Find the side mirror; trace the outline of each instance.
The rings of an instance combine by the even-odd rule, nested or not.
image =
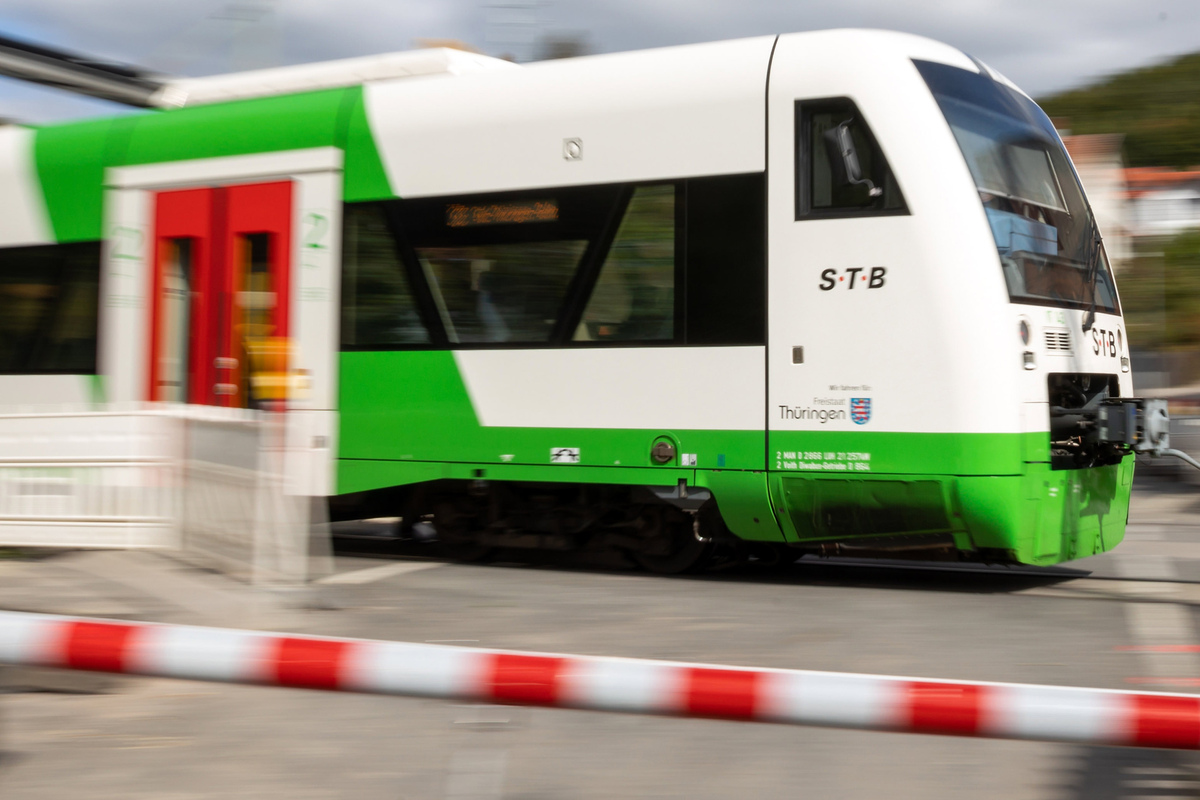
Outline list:
[[[829,160],[836,182],[842,185],[867,185],[870,198],[882,195],[882,188],[876,187],[870,179],[864,178],[857,152],[850,129],[850,121],[844,121],[823,133],[823,137]]]

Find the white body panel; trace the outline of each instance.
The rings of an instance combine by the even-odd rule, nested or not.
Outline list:
[[[1049,412],[1047,390],[1047,373],[1062,373],[1117,374],[1121,397],[1134,397],[1132,373],[1120,371],[1121,358],[1130,356],[1123,319],[1116,315],[1097,313],[1092,330],[1086,333],[1081,329],[1087,312],[1080,310],[1016,304],[1011,306],[1014,316],[1010,326],[1015,337],[1021,320],[1029,324],[1031,331],[1031,341],[1025,349],[1034,353],[1036,369],[1030,370],[1022,368],[1013,381],[1026,408],[1035,404],[1041,409],[1035,418],[1026,413],[1025,432],[1049,431]],[[1117,345],[1110,348],[1106,343],[1110,332],[1114,334]],[[1105,335],[1102,343],[1101,330]]]
[[[426,196],[761,171],[764,167],[764,125],[762,99],[773,36],[753,39],[548,62],[496,73],[368,84],[364,89],[368,118],[394,193],[402,197]],[[566,139],[580,139],[582,157],[573,161],[563,157]]]
[[[1017,432],[1021,423],[1014,393],[998,380],[995,392],[978,393],[976,381],[993,374],[998,363],[1020,363],[992,332],[1011,325],[1000,266],[964,264],[966,254],[996,258],[982,207],[965,201],[976,196],[972,179],[938,107],[910,59],[917,56],[976,71],[974,65],[957,51],[919,38],[869,32],[847,32],[840,36],[781,36],[773,63],[770,94],[769,284],[770,423],[773,430],[852,430],[940,432]],[[843,96],[854,100],[881,147],[901,187],[910,215],[795,220],[795,101]],[[872,399],[871,419],[864,426],[853,423],[848,414],[837,420],[782,419],[777,406],[819,407],[823,401],[840,401],[846,408],[852,396]],[[886,266],[886,285],[876,289],[840,284],[830,291],[819,290],[821,271]],[[805,363],[792,364],[792,346],[804,346]],[[847,50],[863,56],[845,59]]]
[[[151,192],[138,188],[125,188],[106,192],[98,321],[98,371],[104,382],[105,399],[112,401],[145,401],[148,378],[150,317],[148,301],[150,289],[150,260],[152,256],[153,197]]]
[[[21,127],[0,125],[0,247],[9,247],[50,243],[54,240],[35,168],[34,155],[34,131]]]
[[[98,400],[93,376],[64,374],[6,375],[0,378],[0,407],[9,410],[18,408],[56,406],[61,407],[84,407]]]
[[[1046,402],[1048,361],[1040,358],[1036,371],[1024,370],[1017,328],[987,219],[959,147],[912,59],[936,61],[972,71],[978,67],[957,50],[922,38],[866,31],[781,36],[773,60],[769,101],[769,370],[768,421],[773,430],[827,430],[940,433],[1020,433],[1027,425],[1022,402]],[[795,102],[832,97],[851,97],[876,137],[900,186],[909,215],[795,219]],[[787,418],[781,408],[844,408],[856,397],[871,399],[871,419],[860,426],[846,414],[839,419]],[[833,290],[821,291],[821,271],[832,268],[843,278],[849,268],[863,268],[853,289],[841,281]],[[1118,363],[1093,361],[1082,355],[1058,371],[1117,371]],[[886,267],[886,285],[870,290],[861,280],[874,266]],[[804,364],[793,364],[792,347],[804,346]],[[1065,312],[1077,332],[1084,312]]]
[[[482,426],[588,428],[686,430],[763,430],[763,347],[636,348],[548,350],[471,350],[455,352],[455,358]]]

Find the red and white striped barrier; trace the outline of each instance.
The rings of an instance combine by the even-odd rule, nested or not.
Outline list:
[[[92,620],[0,611],[0,662],[214,681],[579,708],[632,713],[710,717],[791,724],[1148,747],[1200,749],[1200,696],[1032,685],[963,682],[793,670],[766,670],[629,659],[511,652],[425,644],[290,635],[197,627]]]

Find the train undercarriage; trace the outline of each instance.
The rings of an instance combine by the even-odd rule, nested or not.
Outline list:
[[[706,490],[666,487],[447,480],[330,498],[330,519],[336,521],[399,516],[394,532],[398,541],[435,541],[441,557],[467,562],[488,560],[506,551],[540,551],[594,554],[617,552],[647,571],[663,574],[679,574],[732,566],[752,561],[769,564],[791,563],[806,555],[818,557],[882,558],[930,561],[1001,561],[1001,554],[959,550],[952,535],[859,536],[848,540],[793,543],[748,542],[734,535],[725,524],[715,498]]]

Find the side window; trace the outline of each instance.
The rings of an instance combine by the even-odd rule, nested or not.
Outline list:
[[[676,218],[676,188],[673,183],[638,187],[633,192],[574,336],[574,341],[669,341],[675,338]]]
[[[358,347],[428,344],[430,337],[418,314],[415,299],[394,239],[387,223],[384,205],[376,203],[347,204],[344,209],[342,272],[342,297],[341,340],[343,346]]]
[[[796,219],[907,213],[905,202],[881,149],[862,115],[848,97],[796,102]]]
[[[98,242],[0,249],[0,374],[72,373],[91,374],[96,371],[96,343],[100,246]]]
[[[592,346],[632,343],[716,345],[764,344],[765,336],[765,177],[759,173],[687,179],[646,185],[571,187],[446,198],[425,198],[345,205],[341,336],[343,349],[370,349],[521,345]]]
[[[765,177],[763,173],[750,174],[701,178],[687,180],[686,297],[687,343],[697,345],[765,345],[766,283]]]
[[[585,240],[571,239],[540,242],[511,242],[461,247],[420,247],[417,253],[442,317],[448,340],[452,343],[548,342],[564,301],[568,286],[587,244]]]
[[[618,187],[581,188],[567,187],[552,190],[445,199],[401,201],[400,212],[404,237],[408,240],[430,293],[449,344],[543,344],[565,337],[561,329],[581,265],[598,258],[605,229],[622,194]]]

